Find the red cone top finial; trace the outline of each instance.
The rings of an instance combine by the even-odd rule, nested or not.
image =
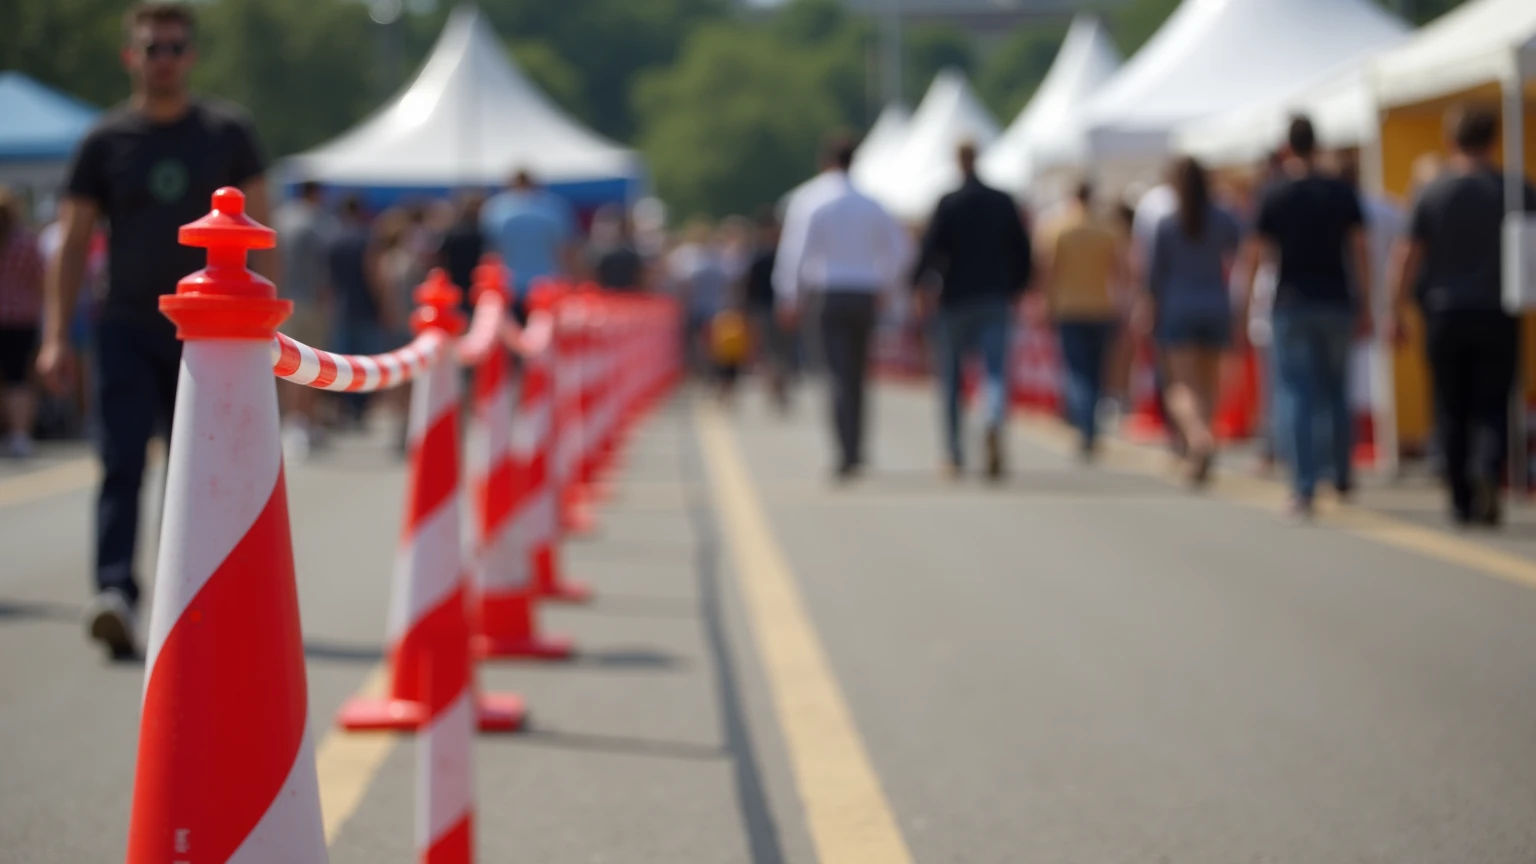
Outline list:
[[[459,307],[462,291],[452,283],[444,270],[435,267],[429,273],[425,282],[416,288],[412,298],[419,304],[411,317],[412,329],[418,333],[434,328],[441,330],[450,335],[458,335],[463,332],[465,321]]]
[[[207,267],[180,280],[175,294],[160,297],[160,310],[178,326],[178,337],[184,340],[207,339],[270,339],[276,328],[291,312],[292,302],[277,299],[273,283],[247,269],[247,255],[251,249],[270,249],[276,246],[276,232],[245,215],[245,195],[235,187],[222,187],[212,195],[213,212],[179,229],[179,240],[183,245],[207,248]]]
[[[500,293],[504,299],[510,299],[509,275],[499,256],[493,253],[486,253],[480,258],[480,263],[472,272],[472,284],[471,299],[477,303],[483,292],[490,291]]]

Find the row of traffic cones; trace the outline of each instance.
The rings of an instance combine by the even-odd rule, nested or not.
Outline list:
[[[181,230],[182,243],[208,248],[208,268],[185,279],[161,304],[186,344],[168,468],[165,527],[150,630],[144,703],[127,861],[323,862],[327,859],[309,724],[303,652],[272,373],[272,335],[292,306],[245,266],[247,251],[275,246],[274,233],[246,217],[242,193],[229,187],[214,194],[214,212]],[[508,350],[498,339],[475,365],[468,489],[473,521],[472,555],[460,543],[459,359],[448,347],[463,329],[458,290],[439,271],[416,291],[415,329],[443,337],[411,396],[406,516],[393,579],[386,695],[348,701],[337,720],[347,729],[406,731],[419,736],[417,847],[422,862],[461,864],[473,860],[472,730],[508,731],[521,725],[525,708],[516,696],[478,693],[474,657],[565,658],[571,643],[537,632],[538,601],[586,599],[590,592],[562,578],[558,555],[560,526],[577,519],[615,459],[628,429],[677,379],[675,312],[664,300],[602,300],[591,293],[552,285],[536,294],[529,326],[514,343],[524,371],[514,400]],[[501,266],[490,262],[476,274],[477,303],[507,304]]]

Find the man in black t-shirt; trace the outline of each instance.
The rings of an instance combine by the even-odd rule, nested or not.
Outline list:
[[[1501,237],[1506,208],[1502,174],[1490,159],[1498,129],[1497,117],[1485,110],[1454,108],[1447,115],[1447,142],[1452,154],[1444,172],[1421,192],[1411,213],[1409,235],[1398,247],[1393,273],[1394,331],[1402,334],[1401,315],[1412,295],[1416,293],[1426,321],[1426,351],[1434,392],[1437,432],[1440,437],[1453,517],[1459,524],[1497,524],[1501,518],[1498,487],[1507,441],[1508,400],[1515,380],[1519,353],[1518,320],[1503,310]],[[1524,209],[1536,211],[1536,191],[1524,186]]]
[[[1352,492],[1353,421],[1348,390],[1348,367],[1354,333],[1369,329],[1370,265],[1362,207],[1356,190],[1343,180],[1322,174],[1315,165],[1316,139],[1311,121],[1297,116],[1288,130],[1284,176],[1264,190],[1255,227],[1261,256],[1278,269],[1272,312],[1273,341],[1272,354],[1277,373],[1276,422],[1273,427],[1292,474],[1290,515],[1302,519],[1311,515],[1318,477],[1324,464],[1331,465],[1334,486],[1342,497]],[[1326,419],[1330,432],[1328,453],[1320,452],[1314,432],[1318,417]]]
[[[148,441],[158,426],[168,435],[179,369],[180,348],[172,324],[159,313],[158,297],[174,292],[179,279],[205,266],[205,251],[178,244],[177,228],[206,214],[216,188],[237,185],[247,194],[246,212],[256,221],[269,222],[263,162],[250,121],[235,107],[191,96],[187,81],[195,59],[193,14],[188,5],[148,2],[134,7],[125,17],[124,61],[134,84],[129,102],[105,115],[85,138],[74,156],[59,216],[65,235],[46,284],[45,332],[38,360],[39,372],[52,386],[62,387],[72,361],[66,329],[82,281],[90,232],[99,218],[109,226],[108,290],[98,329],[96,382],[103,478],[97,507],[95,568],[97,596],[86,617],[90,635],[119,657],[137,653],[138,580],[134,571],[140,494]],[[264,252],[252,259],[270,272],[274,259]]]

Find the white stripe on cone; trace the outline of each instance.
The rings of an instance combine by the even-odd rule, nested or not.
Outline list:
[[[473,810],[472,742],[474,718],[469,690],[466,686],[454,702],[422,729],[418,736],[416,832],[418,852],[422,861],[431,846]]]
[[[263,342],[221,341],[188,341],[184,346],[176,402],[177,429],[168,455],[167,476],[190,478],[187,487],[202,494],[182,494],[168,488],[162,519],[163,528],[145,661],[145,670],[152,670],[160,647],[183,612],[266,507],[277,481],[281,461],[276,394],[272,379],[269,349]]]

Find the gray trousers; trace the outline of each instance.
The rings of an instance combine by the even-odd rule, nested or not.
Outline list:
[[[864,412],[871,342],[876,316],[875,296],[867,291],[827,290],[821,296],[821,346],[827,369],[833,422],[840,458],[839,467],[845,468],[861,464],[863,456]]]

